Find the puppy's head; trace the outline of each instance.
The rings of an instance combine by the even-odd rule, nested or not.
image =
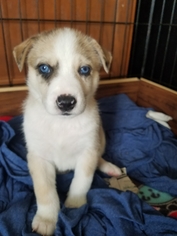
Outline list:
[[[25,62],[27,62],[28,69],[27,82],[30,94],[43,104],[48,113],[55,115],[77,115],[83,112],[87,104],[93,97],[98,86],[99,76],[99,69],[103,66],[104,70],[108,73],[112,58],[111,54],[101,48],[97,41],[88,36],[85,35],[80,32],[68,28],[64,28],[42,33],[32,37],[23,42],[14,48],[13,55],[20,71],[22,70]]]

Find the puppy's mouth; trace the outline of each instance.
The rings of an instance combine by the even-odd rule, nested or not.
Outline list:
[[[79,115],[83,113],[84,109],[83,111],[81,111],[77,113],[70,111],[72,112],[65,111],[64,113],[64,111],[61,113],[60,114],[61,116],[66,117],[74,117]]]
[[[62,115],[65,116],[70,116],[71,114],[67,112],[63,112]]]

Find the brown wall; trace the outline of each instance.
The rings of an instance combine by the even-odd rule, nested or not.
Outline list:
[[[12,48],[28,37],[44,30],[51,29],[55,27],[60,27],[64,26],[76,28],[96,38],[102,46],[111,51],[114,59],[112,65],[109,76],[102,72],[101,75],[102,78],[122,78],[127,76],[132,38],[134,18],[135,14],[136,0],[44,0],[12,0],[8,1],[4,0],[0,0],[0,15],[1,19],[0,24],[0,86],[15,85],[24,84],[25,70],[21,73],[19,72],[12,55]]]

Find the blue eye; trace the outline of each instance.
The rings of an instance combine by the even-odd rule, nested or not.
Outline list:
[[[81,67],[80,67],[78,71],[80,75],[82,75],[86,76],[90,75],[91,69],[89,66],[83,66]]]
[[[45,64],[41,64],[38,68],[40,73],[44,75],[49,75],[51,72],[51,67],[50,66]]]

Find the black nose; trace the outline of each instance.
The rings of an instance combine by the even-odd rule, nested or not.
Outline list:
[[[76,100],[73,96],[69,95],[61,95],[57,98],[56,102],[59,109],[64,112],[71,111],[74,107],[75,106],[77,101]]]

